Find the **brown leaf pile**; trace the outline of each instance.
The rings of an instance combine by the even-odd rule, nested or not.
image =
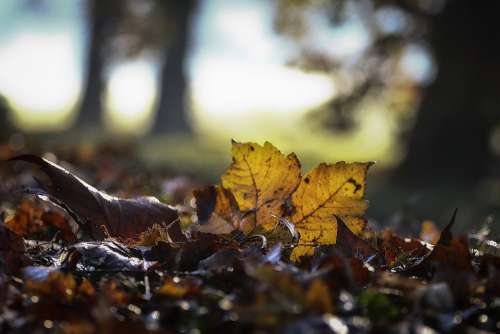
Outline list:
[[[35,164],[46,177],[37,181],[42,188],[24,189],[27,199],[1,202],[0,227],[0,333],[50,332],[63,333],[161,333],[177,332],[198,333],[432,333],[436,332],[463,333],[497,332],[500,319],[500,245],[484,236],[480,243],[471,243],[467,236],[456,236],[452,233],[456,212],[441,233],[434,223],[423,222],[419,236],[401,236],[388,229],[377,231],[365,228],[365,177],[371,163],[350,163],[320,164],[303,176],[295,154],[284,155],[268,142],[263,145],[233,142],[233,163],[221,178],[221,184],[194,190],[195,206],[169,206],[151,198],[118,198],[96,189],[57,164],[35,156],[27,155],[11,159]]]

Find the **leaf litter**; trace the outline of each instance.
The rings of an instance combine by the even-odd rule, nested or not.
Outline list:
[[[115,197],[90,185],[60,165],[35,155],[13,156],[7,164],[24,162],[42,171],[31,184],[20,191],[4,194],[0,219],[0,332],[113,333],[213,332],[256,333],[371,333],[498,332],[500,325],[500,260],[497,241],[491,239],[486,230],[471,236],[453,235],[453,224],[459,216],[456,211],[441,233],[432,222],[424,221],[419,236],[401,236],[388,229],[373,231],[364,216],[368,203],[365,199],[366,175],[371,163],[349,163],[321,164],[303,176],[298,158],[294,154],[284,155],[271,144],[233,143],[233,161],[221,179],[221,184],[202,187],[183,194],[186,200],[176,206],[164,204],[153,197]]]

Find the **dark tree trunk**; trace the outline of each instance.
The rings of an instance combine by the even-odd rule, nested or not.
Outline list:
[[[102,75],[104,68],[104,54],[103,50],[106,42],[106,35],[109,33],[107,25],[110,18],[106,18],[106,7],[105,0],[88,0],[89,41],[88,40],[89,50],[87,57],[86,75],[81,105],[75,126],[84,126],[101,127],[102,103],[102,95],[104,83]]]
[[[167,18],[173,26],[172,34],[169,37],[170,40],[165,53],[165,61],[162,68],[160,94],[156,117],[153,129],[153,133],[191,133],[191,127],[188,117],[186,95],[187,86],[186,71],[186,62],[189,45],[190,35],[190,18],[194,10],[195,4],[195,0],[171,0],[165,1],[164,8]]]
[[[403,183],[422,182],[474,182],[487,173],[493,159],[489,143],[492,130],[500,118],[500,31],[498,27],[498,11],[473,1],[461,0],[449,1],[441,13],[432,19],[430,41],[438,67],[438,73],[434,82],[424,91],[415,126],[409,140],[407,156],[396,172],[396,180]]]
[[[9,114],[10,110],[8,103],[6,99],[3,95],[0,94],[0,140],[2,141],[6,141],[13,132],[13,128],[9,118]]]

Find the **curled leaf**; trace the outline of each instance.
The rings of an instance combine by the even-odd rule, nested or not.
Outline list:
[[[71,246],[65,260],[65,269],[70,269],[80,271],[106,271],[113,272],[144,271],[149,264],[140,258],[126,246],[114,241],[103,241],[101,242],[80,242]]]
[[[23,161],[37,165],[48,177],[49,182],[40,181],[43,190],[34,192],[39,195],[46,195],[52,201],[62,206],[74,216],[81,227],[95,239],[103,239],[108,236],[126,238],[135,238],[149,227],[155,224],[169,223],[178,218],[177,211],[171,207],[160,202],[155,197],[140,197],[132,199],[125,199],[112,196],[98,190],[55,163],[34,155],[22,155],[10,159],[9,161]]]

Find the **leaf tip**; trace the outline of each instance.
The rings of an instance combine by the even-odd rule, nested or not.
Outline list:
[[[25,155],[20,155],[12,157],[6,160],[7,162],[18,161],[23,161],[39,165],[44,165],[42,164],[46,163],[46,160],[36,155],[28,154],[23,154]]]

